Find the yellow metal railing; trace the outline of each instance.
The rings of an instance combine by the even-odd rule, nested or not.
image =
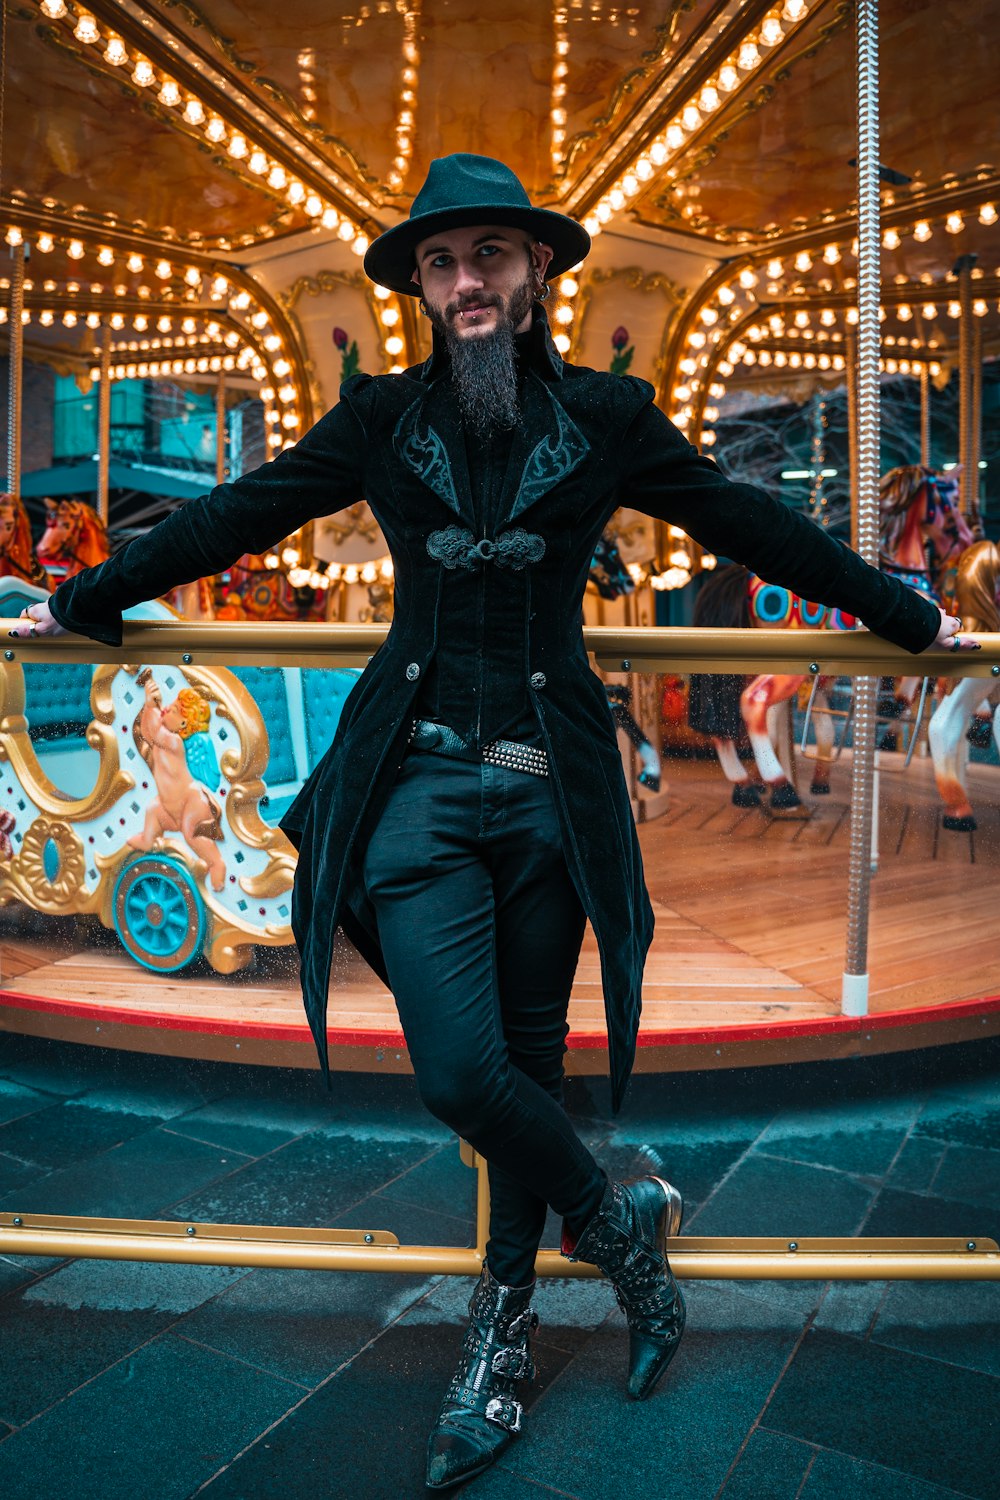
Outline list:
[[[887,675],[1000,678],[1000,634],[977,635],[981,651],[956,653],[942,651],[915,656],[866,631],[715,629],[676,627],[590,627],[584,628],[584,643],[603,670],[647,672],[769,672],[785,674]],[[363,666],[386,639],[388,625],[220,622],[166,621],[125,623],[122,647],[106,647],[74,635],[12,639],[6,634],[15,621],[0,619],[0,636],[6,661],[237,665],[325,667]]]
[[[477,1170],[475,1247],[406,1246],[387,1230],[344,1230],[96,1218],[9,1212],[0,1214],[0,1254],[14,1254],[380,1272],[477,1275],[483,1263],[488,1232],[489,1198],[486,1162],[462,1143],[462,1159]],[[768,672],[795,675],[1000,677],[1000,634],[980,635],[981,652],[913,656],[866,632],[588,627],[583,640],[601,668],[616,671]],[[672,1269],[682,1278],[745,1279],[921,1279],[1000,1280],[1000,1249],[994,1240],[974,1234],[951,1238],[682,1237],[668,1242]],[[12,640],[5,634],[12,621],[0,621],[6,662],[77,662],[326,667],[364,665],[385,640],[387,626],[166,622],[126,623],[121,648],[107,648],[74,636]],[[599,1275],[595,1267],[569,1261],[556,1251],[542,1250],[536,1263],[539,1275],[567,1278]]]

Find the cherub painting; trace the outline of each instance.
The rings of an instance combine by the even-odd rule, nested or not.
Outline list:
[[[210,703],[195,690],[186,686],[167,707],[162,707],[160,691],[148,666],[139,673],[136,683],[144,688],[145,702],[132,727],[136,745],[150,767],[158,794],[147,810],[143,830],[126,841],[133,848],[148,852],[166,832],[180,832],[191,850],[206,863],[213,890],[220,891],[227,880],[225,866],[218,845],[223,838],[220,808],[207,787],[215,785],[219,770],[207,731],[210,723]]]

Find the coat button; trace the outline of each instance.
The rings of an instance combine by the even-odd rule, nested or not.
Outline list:
[[[534,672],[529,679],[531,687],[537,690],[543,689],[546,685],[546,675],[542,672]]]
[[[420,667],[418,663],[412,662],[407,665],[405,671],[405,675],[408,681],[415,681],[419,678],[420,672]]]

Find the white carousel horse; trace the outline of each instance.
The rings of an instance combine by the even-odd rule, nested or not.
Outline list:
[[[965,776],[968,754],[966,733],[972,712],[985,706],[986,714],[979,713],[983,722],[988,723],[989,704],[1000,698],[1000,686],[984,697],[982,679],[964,678],[956,681],[952,690],[937,706],[929,722],[928,733],[937,787],[945,807],[941,826],[954,831],[973,831],[977,825],[969,799]],[[955,584],[956,612],[962,616],[964,631],[1000,632],[1000,548],[990,540],[975,542],[962,553],[957,566]],[[1000,715],[993,714],[992,733],[1000,752]]]

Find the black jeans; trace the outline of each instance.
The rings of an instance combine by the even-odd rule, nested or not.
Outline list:
[[[548,1204],[578,1233],[599,1207],[607,1179],[575,1132],[560,1102],[568,1001],[586,920],[563,856],[551,783],[546,777],[410,749],[366,849],[363,877],[377,916],[381,945],[421,1098],[431,1112],[475,1147],[488,1161],[492,1212],[487,1257],[492,1274],[507,1286],[530,1282]]]

